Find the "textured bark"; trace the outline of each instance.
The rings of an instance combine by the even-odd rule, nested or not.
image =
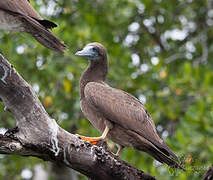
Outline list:
[[[101,180],[110,179],[155,179],[155,178],[130,165],[116,157],[102,147],[92,145],[87,142],[83,141],[76,136],[59,127],[54,119],[50,118],[36,95],[29,84],[19,75],[13,67],[4,57],[0,55],[0,97],[4,104],[6,109],[10,111],[16,120],[16,124],[18,128],[18,131],[15,130],[0,136],[0,153],[5,154],[15,154],[25,156],[33,156],[56,163],[60,163],[74,169],[91,178],[92,179],[103,179]]]

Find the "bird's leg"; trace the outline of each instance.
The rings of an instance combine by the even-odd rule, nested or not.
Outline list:
[[[124,148],[124,147],[118,144],[116,144],[118,149],[115,155],[119,157],[120,155],[121,150]]]
[[[118,156],[119,158],[121,150],[125,147],[124,146],[117,144],[115,144],[117,148],[117,152],[115,154],[113,151],[114,148],[111,147],[110,149],[111,153],[115,156]]]
[[[95,145],[100,141],[105,139],[109,131],[110,130],[108,126],[106,126],[104,131],[100,137],[87,137],[78,135],[82,140],[87,141],[94,145]]]

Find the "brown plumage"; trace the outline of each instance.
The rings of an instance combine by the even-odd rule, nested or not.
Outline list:
[[[105,48],[100,43],[90,43],[83,48],[83,50],[77,52],[75,55],[85,57],[90,61],[88,67],[81,77],[80,84],[81,108],[84,114],[89,120],[103,135],[97,138],[91,138],[80,136],[82,139],[90,141],[94,144],[97,141],[107,137],[122,147],[128,146],[148,153],[160,162],[165,163],[174,168],[184,169],[178,164],[179,159],[177,157],[157,134],[153,120],[141,102],[133,96],[121,90],[113,88],[108,85],[104,82],[108,71],[107,57]]]
[[[13,31],[20,32],[25,32],[29,33],[39,42],[46,47],[52,50],[58,51],[58,52],[62,53],[65,51],[66,47],[64,43],[59,39],[51,32],[52,31],[47,30],[58,26],[56,24],[50,21],[42,19],[42,18],[33,8],[30,4],[28,0],[0,0],[0,29],[3,30]]]

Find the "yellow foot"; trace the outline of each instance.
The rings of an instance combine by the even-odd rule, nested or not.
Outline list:
[[[87,137],[76,134],[76,135],[82,139],[82,140],[90,142],[90,144],[95,145],[97,145],[99,141],[104,140],[106,137],[109,131],[109,128],[106,126],[104,131],[102,135],[99,137]]]
[[[99,137],[87,137],[78,135],[78,138],[79,136],[82,140],[90,142],[90,144],[95,145],[97,145],[99,141],[103,140],[103,138]]]

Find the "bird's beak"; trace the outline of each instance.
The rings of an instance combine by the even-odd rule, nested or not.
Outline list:
[[[95,56],[95,54],[93,50],[91,49],[94,47],[90,46],[87,46],[85,47],[81,50],[76,52],[75,55],[77,56],[91,58]]]

